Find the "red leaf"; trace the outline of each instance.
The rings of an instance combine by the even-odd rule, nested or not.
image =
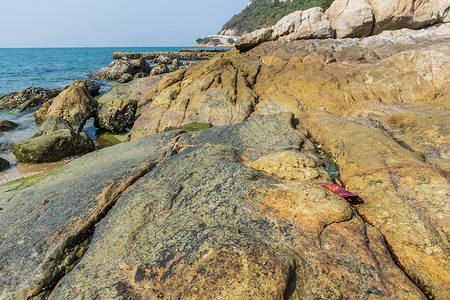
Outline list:
[[[265,94],[263,93],[259,93],[258,96],[259,97],[263,96]]]
[[[320,184],[326,187],[333,192],[338,195],[344,198],[352,204],[354,205],[357,204],[361,204],[365,202],[358,196],[358,195],[348,191],[342,187],[337,184],[331,183],[320,182],[317,184]]]

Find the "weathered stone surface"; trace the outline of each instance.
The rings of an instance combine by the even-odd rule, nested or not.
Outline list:
[[[335,29],[337,38],[351,38],[367,36],[371,35],[374,22],[373,12],[368,0],[338,0],[333,2],[326,12],[331,24],[332,28]]]
[[[71,84],[74,85],[78,85],[84,88],[89,92],[91,96],[97,96],[101,87],[100,84],[94,81],[90,80],[79,80],[81,81],[76,81]]]
[[[163,74],[171,72],[170,71],[166,64],[160,64],[162,65],[158,65],[154,67],[153,67],[150,73],[151,76],[154,76]]]
[[[10,164],[7,160],[0,157],[0,172],[2,172],[10,168]]]
[[[87,90],[79,85],[75,82],[62,92],[54,99],[53,98],[52,103],[48,103],[36,112],[35,117],[38,124],[42,123],[48,116],[53,115],[61,118],[67,121],[73,127],[77,130],[80,131],[88,119],[93,116],[98,105],[96,100],[93,99]]]
[[[252,33],[247,33],[245,34],[237,40],[235,44],[235,48],[241,51],[246,51],[251,49],[264,42],[269,41],[270,41],[272,37],[273,29],[271,28],[265,28],[250,32]]]
[[[145,107],[133,127],[133,131],[160,132],[170,126],[178,127],[192,122],[209,123],[216,125],[227,125],[243,121],[252,116],[273,114],[283,112],[293,112],[297,118],[303,110],[321,109],[336,113],[343,113],[359,103],[367,101],[382,101],[386,103],[433,103],[435,98],[448,90],[450,51],[449,53],[450,30],[449,23],[423,30],[416,31],[404,29],[399,32],[385,32],[379,35],[363,39],[313,40],[296,41],[288,43],[279,41],[267,43],[241,55],[236,51],[232,51],[192,67],[185,71],[167,76],[162,80],[155,99]]]
[[[280,20],[277,24],[272,27],[275,34],[277,31],[277,27],[280,26],[284,28],[288,27],[289,29],[293,28],[286,34],[286,32],[280,40],[285,40],[290,41],[302,39],[319,39],[330,38],[334,37],[334,35],[330,22],[327,17],[323,12],[321,8],[315,7],[317,8],[312,8],[305,11],[301,11],[293,12],[294,16],[293,20]],[[292,21],[292,28],[287,24],[279,23],[283,21],[288,23]],[[273,34],[271,39],[275,40],[279,38],[279,36]],[[284,18],[289,18],[289,15]]]
[[[329,9],[326,12],[336,33],[338,38],[353,37],[360,37],[378,34],[386,30],[394,30],[404,28],[417,29],[422,28],[428,25],[441,22],[448,22],[447,17],[450,6],[449,2],[445,0],[440,0],[398,1],[394,2],[387,0],[338,0],[333,2]]]
[[[0,132],[9,131],[13,130],[14,129],[18,126],[17,124],[11,121],[5,120],[0,120]]]
[[[7,183],[0,186],[0,229],[0,299],[8,299],[36,295],[51,288],[58,279],[71,269],[71,265],[74,261],[74,256],[67,258],[65,253],[78,243],[82,244],[83,239],[126,189],[156,164],[171,153],[176,131],[157,136],[146,138],[136,142],[123,144],[86,155],[66,165],[39,175]]]
[[[22,111],[31,109],[39,106],[50,99],[55,97],[59,94],[60,90],[47,90],[37,87],[30,87],[18,93],[13,93],[4,96],[0,98],[0,109],[7,110],[17,109]]]
[[[280,38],[283,40],[290,41],[301,39],[330,38],[334,36],[334,34],[327,16],[323,12],[321,8],[317,7],[302,11],[297,11],[287,15],[270,28],[263,28],[250,33],[245,34],[236,41],[235,48],[241,51],[247,51],[266,41],[276,40]]]
[[[78,297],[93,298],[131,297],[148,299],[160,297],[171,299],[184,298],[326,298],[355,297],[370,293],[386,299],[408,297],[424,299],[423,295],[394,264],[379,232],[365,223],[352,209],[347,202],[304,177],[287,182],[276,176],[272,176],[246,166],[264,156],[309,149],[308,143],[301,133],[292,128],[292,116],[287,115],[270,118],[264,117],[254,118],[243,124],[213,128],[191,134],[182,134],[178,142],[179,152],[153,169],[124,194],[107,216],[98,226],[88,250],[78,265],[56,287],[52,294],[53,299]],[[286,164],[296,158],[286,157]]]
[[[16,160],[20,162],[32,163],[51,162],[60,160],[66,157],[85,153],[95,150],[94,143],[91,138],[87,136],[85,132],[77,132],[64,120],[52,115],[46,119],[35,135],[30,139],[17,144],[13,149],[13,153],[16,157]]]
[[[98,103],[101,105],[110,101],[117,100],[123,101],[128,100],[136,100],[138,104],[138,108],[140,108],[151,101],[157,93],[157,88],[161,77],[155,76],[149,76],[151,77],[139,78],[134,80],[130,82],[125,84],[121,84],[114,87],[109,91],[97,99]]]
[[[114,100],[106,103],[102,105],[95,117],[95,126],[116,133],[122,132],[131,125],[135,118],[135,114],[137,109],[137,100]]]
[[[405,271],[430,298],[445,299],[449,297],[450,269],[449,261],[450,257],[450,221],[448,217],[450,211],[448,203],[450,187],[448,180],[440,168],[436,168],[425,163],[420,155],[403,146],[383,130],[378,128],[363,118],[350,117],[344,118],[324,112],[316,112],[310,111],[299,118],[301,124],[309,130],[311,136],[332,153],[340,167],[340,175],[347,188],[357,193],[364,199],[365,203],[357,207],[357,211],[371,224],[383,234],[394,256]],[[414,142],[420,142],[420,137],[427,136],[419,126],[416,132],[405,132],[406,137],[416,136]],[[398,116],[391,113],[391,117],[397,120]],[[449,136],[448,132],[443,138],[448,140]],[[422,144],[427,144],[426,139]]]
[[[158,64],[164,64],[168,65],[172,63],[172,59],[171,59],[168,57],[164,55],[161,55],[159,56],[153,60],[153,63]]]
[[[118,80],[120,84],[121,83],[125,83],[129,82],[133,80],[133,76],[131,74],[127,73],[123,73]]]
[[[411,1],[403,0],[392,3],[386,0],[368,0],[373,10],[375,22],[372,34],[377,34],[385,30],[393,30],[403,28],[409,28],[414,29],[421,28],[427,25],[433,24],[444,20],[445,16],[448,12],[450,7],[449,1],[443,0],[425,0]]]
[[[133,76],[134,75],[141,72],[149,74],[151,69],[150,65],[146,61],[146,60],[141,58],[141,59],[132,60],[124,59],[120,59],[112,61],[108,67],[105,67],[93,74],[89,74],[88,76],[94,79],[99,80],[118,80],[125,72]]]
[[[165,56],[171,59],[188,60],[205,60],[209,59],[215,55],[224,52],[228,51],[228,49],[220,49],[217,48],[213,49],[182,49],[178,52],[170,52],[158,51],[138,53],[130,53],[118,51],[113,53],[113,59],[120,59],[124,58],[131,59],[138,59],[142,58],[148,60],[152,60],[157,58],[161,56]]]

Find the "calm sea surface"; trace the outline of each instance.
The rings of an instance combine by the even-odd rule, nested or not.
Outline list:
[[[30,86],[41,87],[46,89],[63,87],[75,80],[84,79],[89,79],[84,75],[93,73],[102,67],[106,66],[113,60],[112,55],[115,51],[133,52],[176,51],[187,47],[146,47],[138,48],[132,47],[130,48],[18,48],[0,48],[0,96],[13,92],[18,92]]]
[[[89,79],[86,74],[94,73],[101,68],[107,66],[113,60],[112,55],[115,51],[133,52],[176,51],[186,47],[132,47],[128,48],[118,47],[115,48],[0,48],[0,97],[13,92],[19,92],[30,86],[41,87],[47,89],[64,87],[76,80]],[[18,124],[17,129],[6,132],[0,132],[0,157],[8,160],[13,167],[0,173],[0,184],[18,178],[41,172],[51,168],[56,164],[24,164],[16,163],[14,156],[9,150],[14,144],[30,138],[38,129],[34,121],[34,110],[23,113],[0,111],[0,120],[9,120]],[[83,130],[94,139],[96,131],[92,120],[89,120]],[[100,91],[105,93],[111,86],[112,82],[102,81],[104,85]]]

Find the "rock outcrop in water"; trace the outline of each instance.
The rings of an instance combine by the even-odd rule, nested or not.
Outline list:
[[[38,107],[47,101],[55,97],[59,94],[61,90],[56,89],[52,90],[47,90],[37,87],[30,87],[18,93],[12,93],[4,96],[0,98],[0,109],[5,110],[10,110],[17,109],[21,111],[32,109]]]
[[[85,133],[74,130],[68,122],[58,117],[51,115],[45,121],[31,139],[25,141],[17,144],[12,151],[15,156],[17,161],[28,163],[35,163],[52,162],[60,160],[66,157],[82,154],[93,151],[94,149],[94,143],[90,137]]]
[[[116,87],[98,100],[103,103],[132,100],[137,102],[139,117],[134,124],[131,138],[136,140],[93,152],[49,172],[0,185],[0,298],[101,299],[203,298],[284,299],[450,299],[449,148],[450,92],[450,24],[440,24],[421,30],[401,29],[361,39],[278,40],[264,43],[244,53],[230,51],[187,69],[177,71],[161,78],[145,77]],[[323,187],[320,182],[337,183],[361,197],[365,203],[354,205]],[[211,123],[215,127],[196,132],[177,130],[162,132],[192,123]]]
[[[93,99],[89,92],[78,82],[74,82],[51,101],[46,103],[35,113],[36,123],[40,124],[44,121],[51,115],[59,117],[65,120],[73,127],[80,132],[88,119],[94,116],[94,114],[98,105],[97,101]]]
[[[115,60],[110,63],[108,67],[105,67],[93,74],[87,75],[90,77],[97,80],[119,80],[123,74],[129,74],[131,77],[138,73],[142,73],[149,74],[151,70],[150,65],[143,59],[130,60],[126,59],[118,59],[120,60]]]

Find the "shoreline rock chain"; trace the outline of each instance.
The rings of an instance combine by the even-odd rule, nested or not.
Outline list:
[[[118,51],[113,53],[113,59],[120,59],[124,58],[131,59],[138,59],[143,58],[146,60],[152,60],[162,55],[171,58],[169,59],[190,60],[205,60],[210,58],[219,53],[225,52],[230,49],[182,49],[178,52],[173,52],[163,51],[153,52],[131,53]]]

